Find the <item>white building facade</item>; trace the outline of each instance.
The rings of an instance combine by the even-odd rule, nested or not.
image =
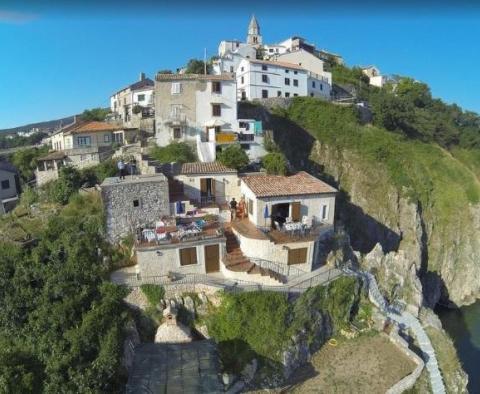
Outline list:
[[[243,59],[240,63],[236,73],[238,96],[238,100],[249,100],[276,97],[285,97],[308,96],[308,74],[306,70],[296,64],[283,62],[277,62],[247,59]]]

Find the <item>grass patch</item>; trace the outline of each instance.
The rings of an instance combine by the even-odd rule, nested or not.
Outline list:
[[[149,284],[143,284],[139,287],[144,295],[145,295],[150,306],[155,308],[160,302],[164,297],[165,293],[165,291],[163,287],[159,285]]]

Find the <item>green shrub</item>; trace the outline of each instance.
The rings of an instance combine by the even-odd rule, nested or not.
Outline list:
[[[262,162],[263,166],[268,174],[281,175],[286,175],[287,171],[287,161],[283,153],[277,152],[275,153],[269,153],[263,157]]]
[[[73,194],[76,193],[81,186],[83,182],[80,172],[75,168],[70,166],[66,166],[61,168],[59,172],[59,176],[58,180],[48,183],[45,187],[48,196],[50,200],[59,204],[65,205]]]
[[[164,147],[154,146],[150,151],[150,156],[155,159],[163,163],[169,163],[173,162],[182,163],[192,162],[196,160],[196,157],[191,146],[183,142],[174,142]]]
[[[143,293],[146,297],[150,305],[150,306],[154,307],[157,306],[164,297],[165,293],[165,291],[163,287],[159,285],[149,284],[142,284],[140,288]]]
[[[222,150],[217,156],[217,160],[221,163],[230,168],[239,170],[243,168],[249,164],[249,160],[248,156],[245,151],[241,148],[240,144],[232,144]]]

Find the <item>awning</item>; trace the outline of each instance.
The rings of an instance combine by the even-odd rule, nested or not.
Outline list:
[[[216,127],[225,125],[225,122],[219,119],[211,119],[206,122],[205,123],[205,127]]]

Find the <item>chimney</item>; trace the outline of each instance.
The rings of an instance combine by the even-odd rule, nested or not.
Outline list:
[[[141,72],[139,76],[139,81],[141,81],[145,80],[145,73],[143,72]]]

